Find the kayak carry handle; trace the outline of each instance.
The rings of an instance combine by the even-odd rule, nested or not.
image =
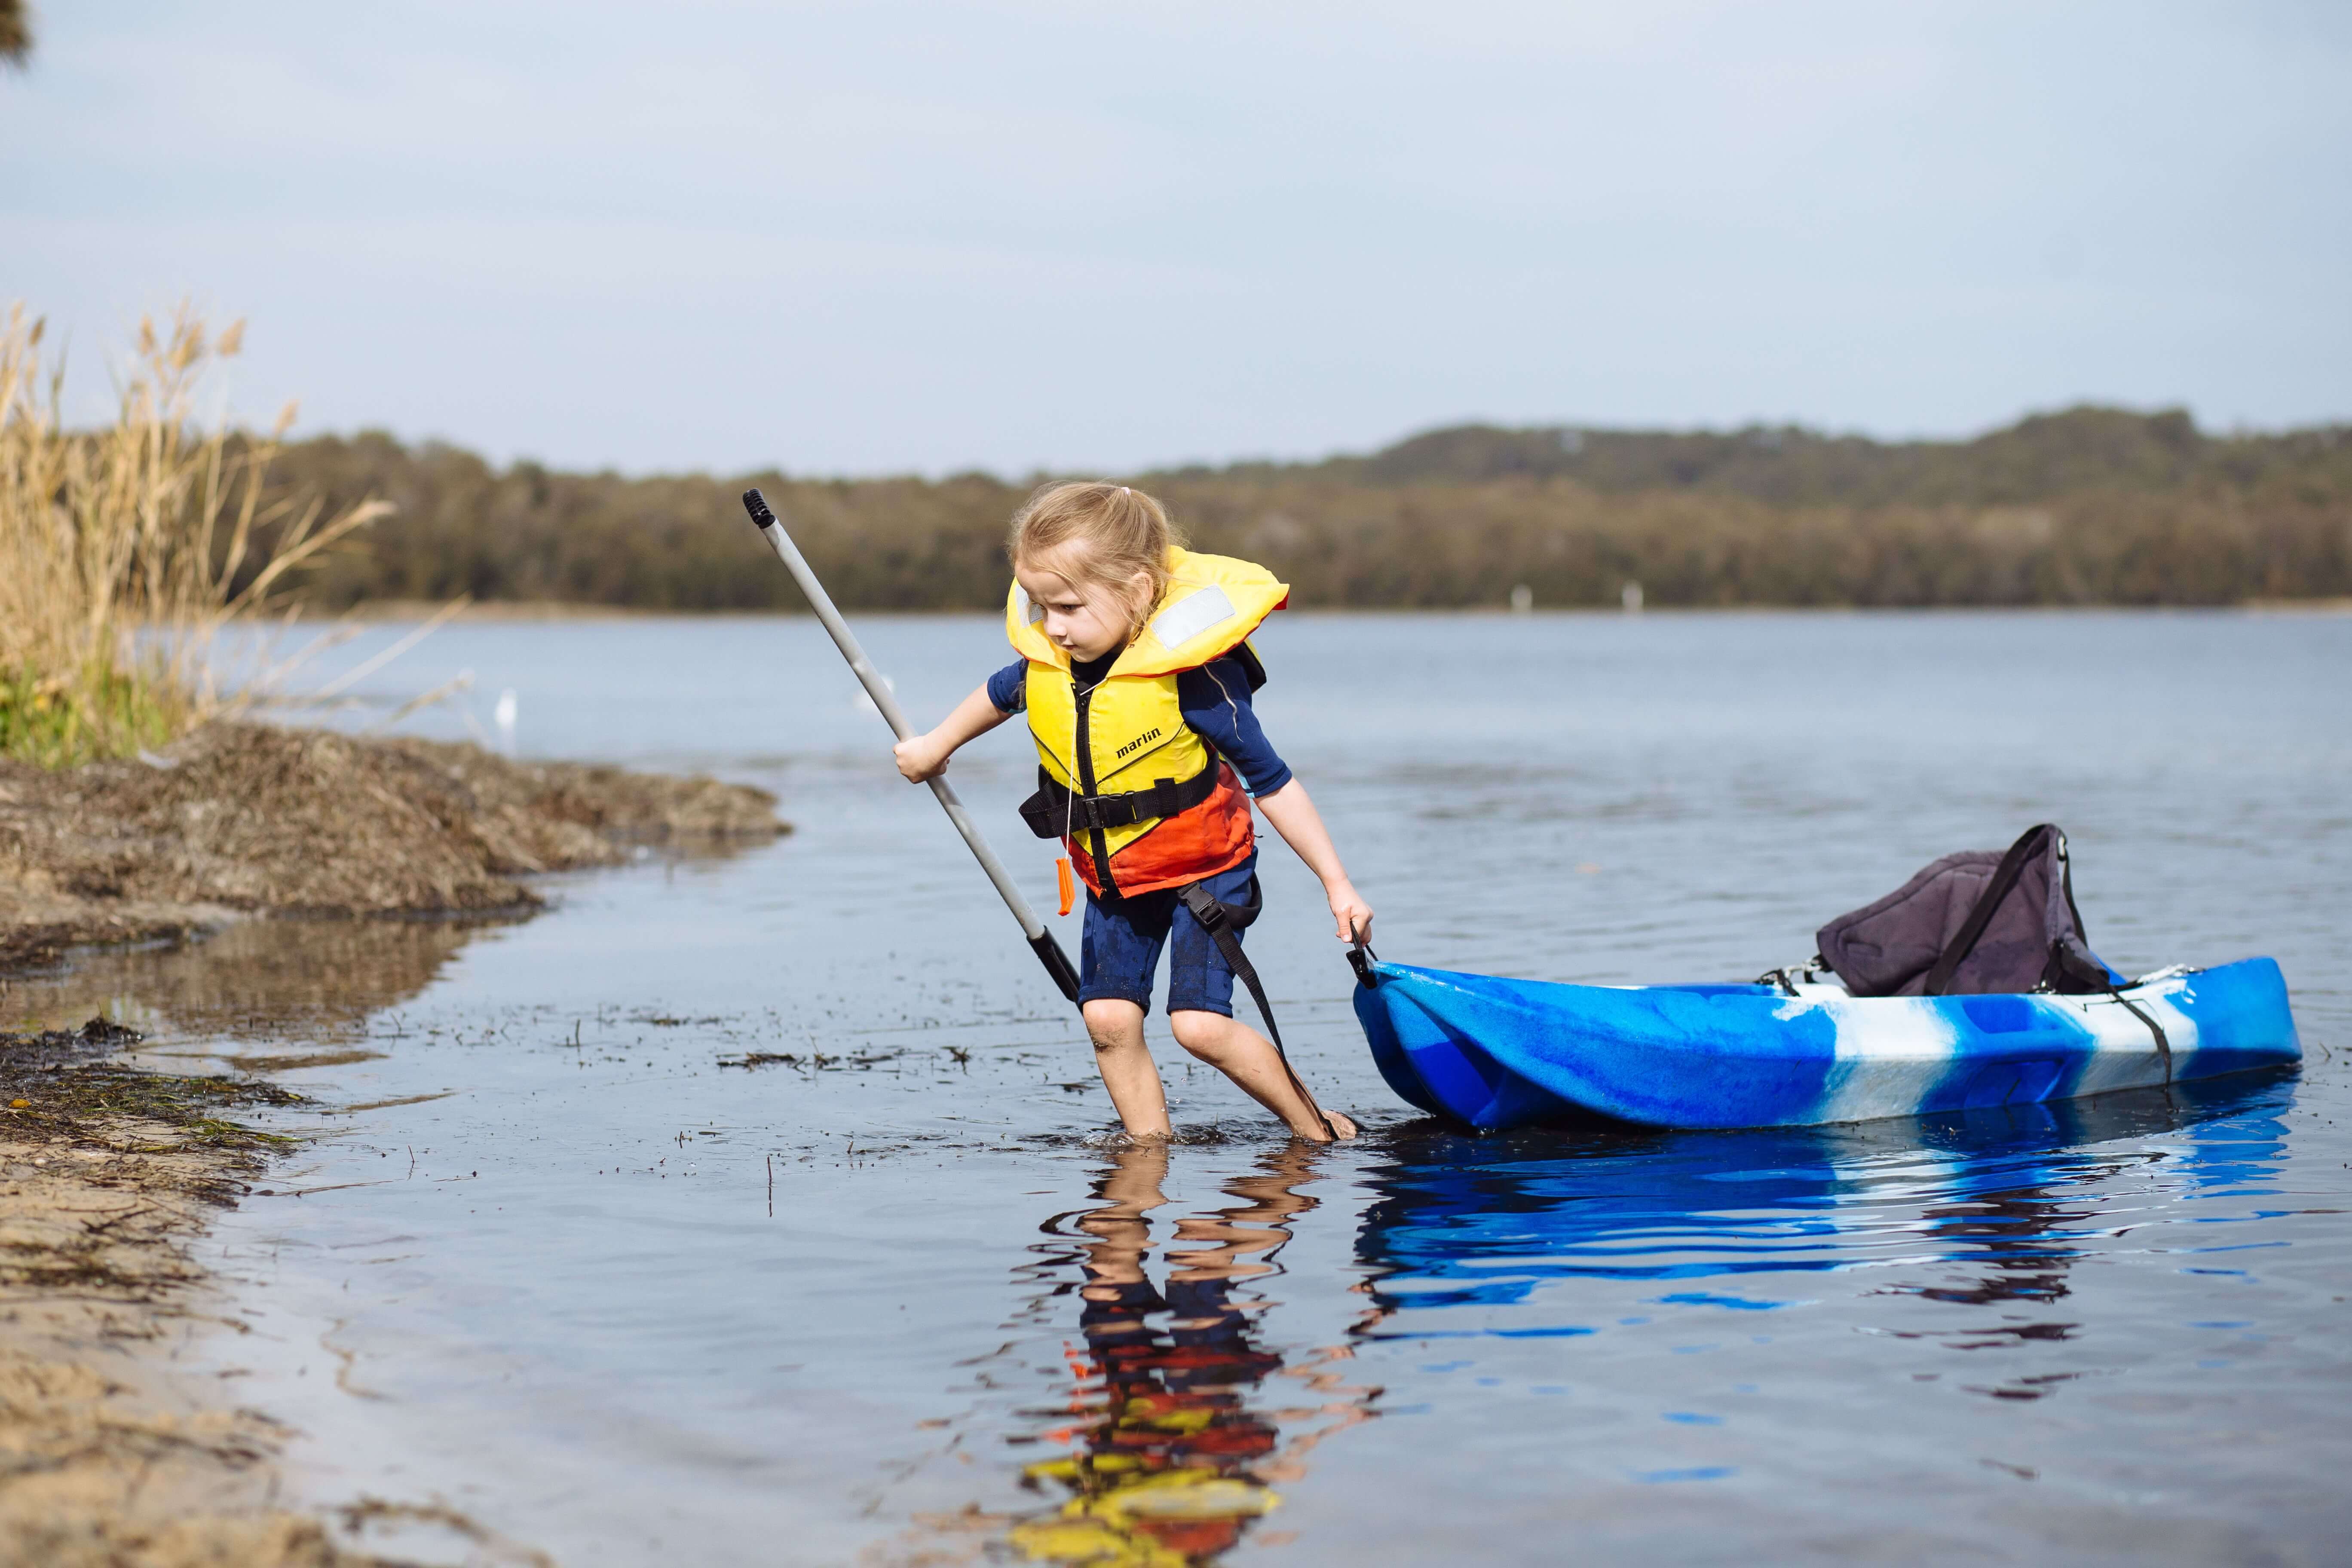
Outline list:
[[[1351,947],[1347,957],[1360,984],[1365,989],[1376,989],[1378,982],[1371,966],[1379,961],[1369,945],[1368,936],[1351,922],[1349,930]]]

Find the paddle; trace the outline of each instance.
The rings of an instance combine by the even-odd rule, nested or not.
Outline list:
[[[889,687],[871,663],[828,595],[757,488],[743,492],[742,500],[750,516],[795,580],[861,685],[899,740],[907,740],[915,733]],[[1066,955],[1023,897],[943,775],[929,780],[931,791],[1023,930],[1027,942],[1065,996],[1075,1004],[1078,999],[1079,978]]]

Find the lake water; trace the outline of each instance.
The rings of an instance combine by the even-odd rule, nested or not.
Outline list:
[[[522,925],[250,925],[184,953],[116,955],[8,993],[11,1010],[63,1018],[100,1002],[149,1022],[159,1065],[227,1055],[319,1099],[288,1124],[327,1130],[205,1243],[247,1332],[217,1336],[201,1363],[298,1428],[296,1476],[309,1501],[443,1502],[566,1563],[2315,1563],[2342,1561],[2352,1448],[2352,618],[2335,615],[1280,616],[1263,636],[1267,730],[1319,801],[1396,961],[1569,981],[1737,980],[1811,953],[1812,930],[1953,848],[2000,847],[2038,819],[2066,826],[2092,944],[2126,972],[2270,952],[2284,966],[2309,1059],[2301,1073],[1958,1118],[1729,1134],[1526,1131],[1479,1139],[1415,1117],[1376,1077],[1314,881],[1278,843],[1265,857],[1269,913],[1250,934],[1303,1075],[1368,1129],[1356,1145],[1308,1150],[1153,1030],[1184,1140],[1162,1152],[1120,1148],[1081,1032],[929,798],[890,772],[882,726],[810,621],[651,620],[450,626],[365,684],[352,725],[469,669],[471,692],[403,728],[489,734],[505,689],[523,753],[710,771],[774,789],[797,831],[769,847],[549,880],[551,911]],[[1008,656],[991,618],[864,618],[860,628],[911,710],[929,722]],[[1039,903],[1051,905],[1051,855],[1012,815],[1034,765],[1011,729],[958,759],[955,778]],[[520,1561],[514,1548],[416,1527],[386,1538],[449,1561]],[[325,661],[347,668],[395,635],[382,628]]]

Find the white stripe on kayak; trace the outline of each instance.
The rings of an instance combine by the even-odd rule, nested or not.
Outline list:
[[[1814,1007],[1829,1015],[1835,1027],[1835,1058],[1815,1114],[1822,1121],[1841,1122],[1916,1111],[1928,1089],[1946,1075],[1958,1046],[1958,1032],[1950,1021],[1932,1005],[1917,998],[1843,998],[1810,1002],[1793,999],[1777,1015],[1787,1019]]]
[[[1828,1014],[1835,1028],[1835,1058],[1814,1115],[1826,1122],[1913,1114],[1961,1056],[1961,1031],[1946,1008],[1922,998],[1858,998],[1819,994],[1789,999],[1775,1012],[1780,1020],[1791,1020],[1816,1010]],[[2109,995],[2067,996],[2032,994],[2022,1000],[2053,1016],[2052,1022],[2076,1037],[2063,1056],[2079,1066],[2070,1093],[2076,1096],[2163,1084],[2168,1071],[2146,1022]],[[2175,1080],[2189,1076],[2198,1040],[2196,1026],[2185,1005],[2189,976],[2175,976],[2126,992],[2126,995],[2164,1030],[2171,1051],[2170,1073]]]

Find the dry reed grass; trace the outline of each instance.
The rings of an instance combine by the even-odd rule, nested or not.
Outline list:
[[[267,437],[232,430],[225,413],[205,429],[197,416],[210,373],[241,348],[242,321],[215,334],[184,304],[163,330],[143,318],[110,426],[79,433],[64,426],[64,368],[42,361],[43,322],[16,303],[0,327],[0,754],[52,767],[136,753],[247,704],[256,690],[223,691],[210,657],[217,635],[230,625],[260,623],[289,610],[295,576],[339,542],[391,509],[373,498],[352,501],[330,515],[322,500],[268,493],[268,471],[295,411],[289,403]]]

